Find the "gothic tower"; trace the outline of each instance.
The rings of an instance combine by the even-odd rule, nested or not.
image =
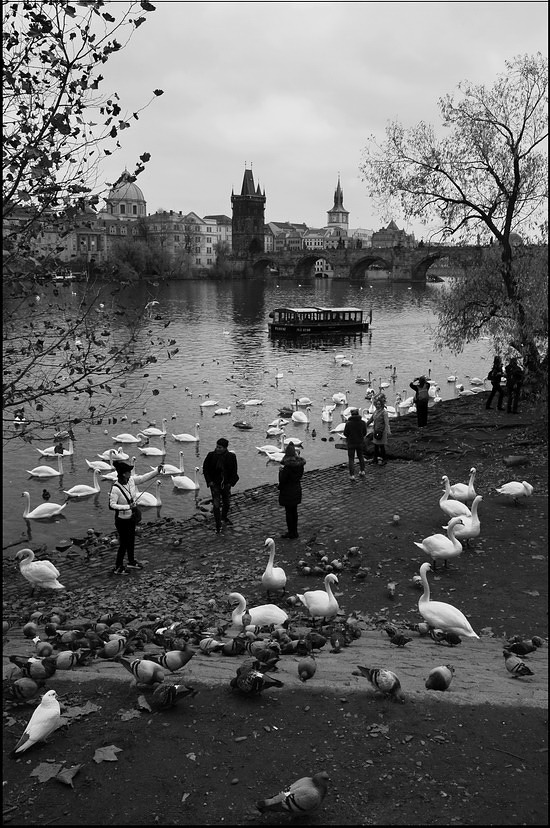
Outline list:
[[[334,230],[334,235],[346,237],[348,235],[349,219],[349,212],[344,209],[343,202],[343,191],[340,184],[340,177],[338,174],[338,180],[337,187],[334,194],[334,204],[331,210],[327,211],[328,219],[328,228]]]
[[[252,170],[245,169],[241,191],[240,195],[231,194],[232,212],[232,252],[243,254],[264,252],[265,203],[266,203],[265,189],[262,195],[259,184],[255,189]]]

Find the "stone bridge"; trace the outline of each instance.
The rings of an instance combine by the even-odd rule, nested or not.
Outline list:
[[[412,248],[400,247],[386,248],[332,249],[287,251],[252,254],[247,257],[231,256],[235,274],[239,272],[251,276],[258,276],[271,273],[278,278],[302,278],[315,275],[315,262],[323,258],[333,271],[333,278],[357,280],[366,280],[376,278],[377,269],[385,271],[384,277],[391,281],[404,281],[421,282],[425,281],[429,268],[440,259],[447,259],[454,269],[463,270],[478,264],[488,248],[477,246],[427,246]]]

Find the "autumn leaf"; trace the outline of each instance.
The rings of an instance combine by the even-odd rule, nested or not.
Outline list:
[[[130,710],[123,712],[120,717],[121,721],[127,721],[140,716],[140,714],[138,710]]]
[[[108,746],[96,749],[93,759],[97,763],[104,761],[118,761],[117,758],[116,753],[121,752],[122,749],[117,747],[113,745]]]
[[[82,767],[82,763],[78,765],[72,766],[61,771],[55,776],[55,780],[74,788],[73,781],[74,776],[79,772]]]
[[[56,776],[60,770],[62,766],[61,764],[51,763],[40,763],[29,775],[37,777],[39,782],[43,783]]]

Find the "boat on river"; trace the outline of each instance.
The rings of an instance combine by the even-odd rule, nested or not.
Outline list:
[[[284,337],[334,333],[361,333],[367,331],[372,321],[372,310],[367,314],[359,307],[329,307],[311,306],[309,307],[287,307],[277,308],[270,312],[268,326],[271,337]]]

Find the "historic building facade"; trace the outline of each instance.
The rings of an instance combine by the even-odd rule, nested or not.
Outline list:
[[[232,248],[234,253],[245,254],[262,252],[265,248],[265,209],[266,199],[265,192],[261,192],[259,183],[255,188],[252,170],[245,169],[241,191],[240,195],[231,194],[232,214]]]

